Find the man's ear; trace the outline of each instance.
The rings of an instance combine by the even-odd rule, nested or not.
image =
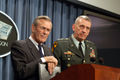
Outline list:
[[[72,25],[72,29],[74,32],[75,28],[75,24]]]
[[[32,25],[32,33],[36,32],[35,31],[35,27],[33,23]]]

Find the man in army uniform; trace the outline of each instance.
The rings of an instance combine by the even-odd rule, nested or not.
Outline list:
[[[75,21],[75,22],[72,27],[74,33],[68,38],[60,39],[54,42],[53,49],[53,53],[56,58],[57,58],[58,62],[58,63],[61,67],[61,69],[62,71],[71,66],[71,65],[80,64],[86,64],[95,63],[95,58],[96,60],[97,54],[96,47],[94,43],[90,41],[86,40],[86,39],[89,34],[91,27],[91,21],[87,16],[83,15],[81,16],[79,16]]]

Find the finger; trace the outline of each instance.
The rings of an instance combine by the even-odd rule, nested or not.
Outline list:
[[[55,57],[51,56],[46,56],[48,57],[44,57],[46,61],[47,62],[51,62],[55,63],[56,66],[58,63],[57,59]]]
[[[50,65],[48,62],[48,71],[51,75]]]
[[[43,58],[47,61],[45,62],[53,62],[54,60],[53,61],[53,56],[47,56]]]
[[[54,60],[55,65],[59,64],[58,63],[57,59],[55,57]]]
[[[48,63],[48,70],[50,74],[52,74],[54,69],[54,64],[52,63]]]

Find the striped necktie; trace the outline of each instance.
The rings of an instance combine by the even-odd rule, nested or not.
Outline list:
[[[44,56],[42,52],[42,45],[38,45],[39,51],[41,57],[45,57]]]

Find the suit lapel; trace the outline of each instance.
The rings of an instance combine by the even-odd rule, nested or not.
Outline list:
[[[79,50],[79,48],[78,50],[74,43],[71,37],[69,39],[69,50],[80,57],[85,57],[83,55]]]
[[[27,44],[29,48],[31,55],[36,59],[40,58],[40,54],[36,47],[35,46],[30,40],[31,39],[26,39]]]

